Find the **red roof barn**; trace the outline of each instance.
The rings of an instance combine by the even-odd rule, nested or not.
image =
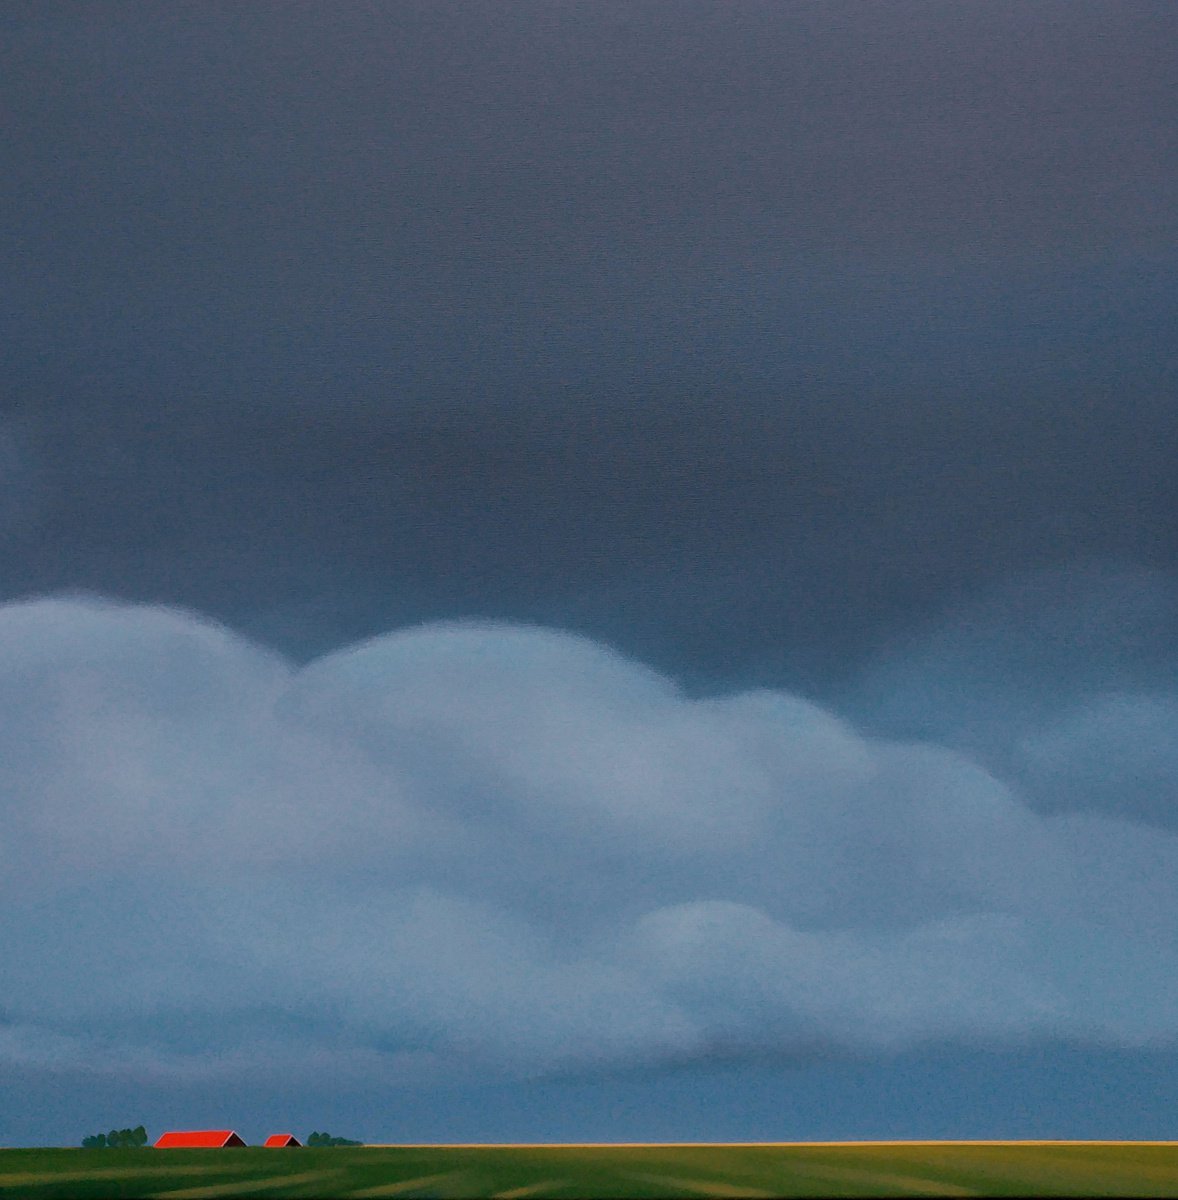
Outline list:
[[[164,1133],[155,1144],[155,1148],[209,1148],[242,1147],[247,1144],[232,1130],[204,1130],[202,1131],[176,1131]]]
[[[301,1143],[291,1134],[276,1134],[268,1136],[264,1143],[264,1147],[300,1147]]]

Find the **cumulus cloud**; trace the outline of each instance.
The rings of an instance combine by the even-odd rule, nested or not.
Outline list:
[[[1178,690],[1178,579],[1138,566],[1099,561],[1041,569],[1018,576],[940,615],[876,655],[845,700],[849,710],[866,725],[889,736],[933,741],[961,751],[1016,787],[1037,811],[1090,810],[1178,827]]]
[[[941,724],[921,738],[883,737],[801,697],[771,690],[691,700],[669,680],[593,641],[549,629],[477,622],[433,624],[394,632],[297,667],[196,614],[76,596],[31,601],[0,608],[0,801],[3,805],[0,1059],[50,1068],[63,1061],[182,1079],[203,1072],[381,1072],[385,1078],[439,1078],[464,1069],[530,1073],[829,1047],[868,1050],[946,1039],[990,1042],[1050,1035],[1132,1046],[1178,1039],[1178,836],[1148,821],[1173,770],[1173,697],[1097,692],[1094,677],[1005,742],[1007,771],[971,751],[951,702],[927,706]],[[918,650],[889,666],[898,705],[938,660]],[[1154,780],[1150,803],[1115,800],[1136,771]]]
[[[1115,692],[1096,696],[1069,707],[1053,719],[1028,732],[1014,743],[1013,766],[1034,796],[1051,809],[1084,809],[1130,815],[1154,824],[1172,824],[1178,820],[1178,695]]]

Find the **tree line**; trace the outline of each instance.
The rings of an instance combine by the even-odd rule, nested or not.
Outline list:
[[[147,1144],[148,1136],[144,1126],[140,1125],[133,1129],[111,1130],[107,1133],[100,1133],[83,1138],[81,1145],[85,1148],[112,1148],[141,1147]],[[309,1146],[360,1146],[361,1142],[316,1131],[309,1135],[305,1144]]]
[[[83,1138],[81,1147],[88,1148],[108,1148],[141,1147],[146,1145],[148,1139],[146,1131],[142,1124],[133,1129],[111,1130],[107,1133],[101,1133]]]

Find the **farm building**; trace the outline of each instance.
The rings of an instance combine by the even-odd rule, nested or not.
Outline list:
[[[264,1145],[266,1147],[300,1147],[301,1143],[291,1134],[273,1134],[266,1138]]]
[[[164,1133],[155,1144],[155,1148],[209,1148],[242,1147],[247,1144],[232,1130],[204,1130],[202,1131],[174,1131]]]

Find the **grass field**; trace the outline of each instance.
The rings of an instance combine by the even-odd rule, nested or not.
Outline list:
[[[348,1198],[499,1197],[503,1200],[572,1200],[576,1198],[864,1196],[1178,1196],[1178,1143],[1118,1142],[898,1142],[774,1144],[435,1146],[370,1146],[354,1148],[164,1150],[0,1149],[0,1196],[32,1200],[90,1200],[127,1197],[207,1198]]]

